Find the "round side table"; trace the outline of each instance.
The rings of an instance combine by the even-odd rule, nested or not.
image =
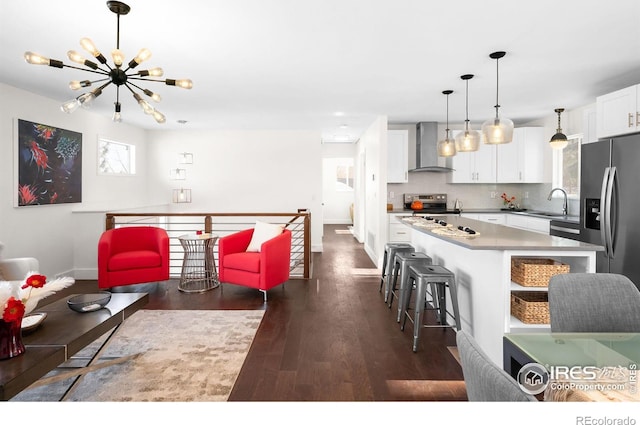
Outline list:
[[[197,293],[207,291],[216,288],[220,285],[214,255],[214,247],[219,237],[214,234],[189,234],[179,236],[178,238],[184,250],[184,254],[180,282],[177,288],[183,292]]]

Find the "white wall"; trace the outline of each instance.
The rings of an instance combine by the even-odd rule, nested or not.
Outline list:
[[[170,202],[172,189],[183,187],[192,189],[192,203],[179,205],[193,212],[295,212],[302,207],[311,211],[311,242],[313,251],[322,251],[322,166],[321,137],[320,132],[290,131],[148,131],[148,175],[151,182],[149,189],[151,203],[159,204]],[[182,181],[171,180],[169,170],[177,167],[179,152],[191,152],[194,157],[193,165],[179,165],[187,170],[187,179]]]
[[[351,205],[355,202],[355,195],[354,191],[340,191],[336,189],[335,168],[342,159],[349,158],[353,161],[354,168],[356,163],[356,144],[332,143],[322,144],[323,170],[323,224],[351,224],[350,209]]]
[[[138,177],[120,178],[97,176],[97,161],[96,142],[98,135],[135,144],[141,157],[146,156],[144,131],[124,124],[114,124],[110,120],[80,109],[71,116],[60,112],[59,102],[30,93],[0,83],[0,182],[0,239],[5,245],[3,257],[32,256],[38,258],[43,273],[51,276],[71,273],[77,265],[76,252],[95,260],[89,250],[97,245],[96,226],[85,222],[81,216],[72,211],[90,208],[92,204],[129,206],[145,202],[147,185],[145,163],[140,164]],[[17,137],[14,133],[14,121],[22,119],[83,133],[82,158],[83,163],[82,182],[83,203],[14,207],[14,199],[17,188],[17,169],[14,176]],[[88,250],[76,248],[76,242],[87,237],[92,245]],[[104,228],[104,215],[100,215],[98,231]]]
[[[364,199],[364,203],[358,203],[364,208],[356,208],[357,220],[363,220],[361,225],[356,226],[357,232],[362,232],[360,236],[364,242],[364,248],[374,263],[379,266],[386,241],[387,227],[386,204],[387,159],[386,154],[380,154],[387,152],[387,116],[381,116],[369,127],[361,137],[358,144],[358,154],[360,158],[364,158],[364,170],[360,174],[363,180],[362,184],[363,196],[356,193],[356,199]]]

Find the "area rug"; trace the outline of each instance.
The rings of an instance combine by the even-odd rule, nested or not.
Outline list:
[[[68,397],[68,401],[137,401],[226,401],[238,376],[264,314],[263,310],[254,311],[220,310],[175,311],[169,310],[140,310],[126,320],[106,349],[103,356],[124,356],[141,353],[138,357],[124,363],[114,365],[86,374],[80,383]],[[16,401],[57,401],[69,385],[68,380],[26,390],[11,400]],[[89,355],[97,350],[98,344],[94,343],[78,354]]]

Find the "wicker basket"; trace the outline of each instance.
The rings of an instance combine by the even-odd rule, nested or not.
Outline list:
[[[529,324],[549,324],[550,322],[548,296],[547,292],[541,291],[534,292],[532,291],[515,291],[511,293],[511,314],[524,323]]]
[[[558,274],[569,273],[570,269],[569,265],[548,258],[512,257],[511,262],[511,280],[514,282],[526,287],[543,287],[547,286],[551,277]]]

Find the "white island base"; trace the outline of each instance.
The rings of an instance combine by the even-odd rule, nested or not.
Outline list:
[[[445,267],[454,273],[457,281],[459,311],[462,328],[471,333],[492,360],[501,367],[503,363],[502,347],[504,334],[511,332],[536,331],[549,331],[549,324],[534,325],[524,324],[510,314],[511,291],[546,291],[548,287],[523,287],[511,281],[511,257],[536,257],[551,258],[569,265],[572,273],[595,273],[595,253],[603,247],[570,240],[454,216],[439,217],[455,227],[459,225],[470,227],[479,233],[478,237],[471,239],[446,236],[436,234],[430,230],[405,222],[412,230],[411,242],[417,252],[424,252],[432,258],[434,263]]]

